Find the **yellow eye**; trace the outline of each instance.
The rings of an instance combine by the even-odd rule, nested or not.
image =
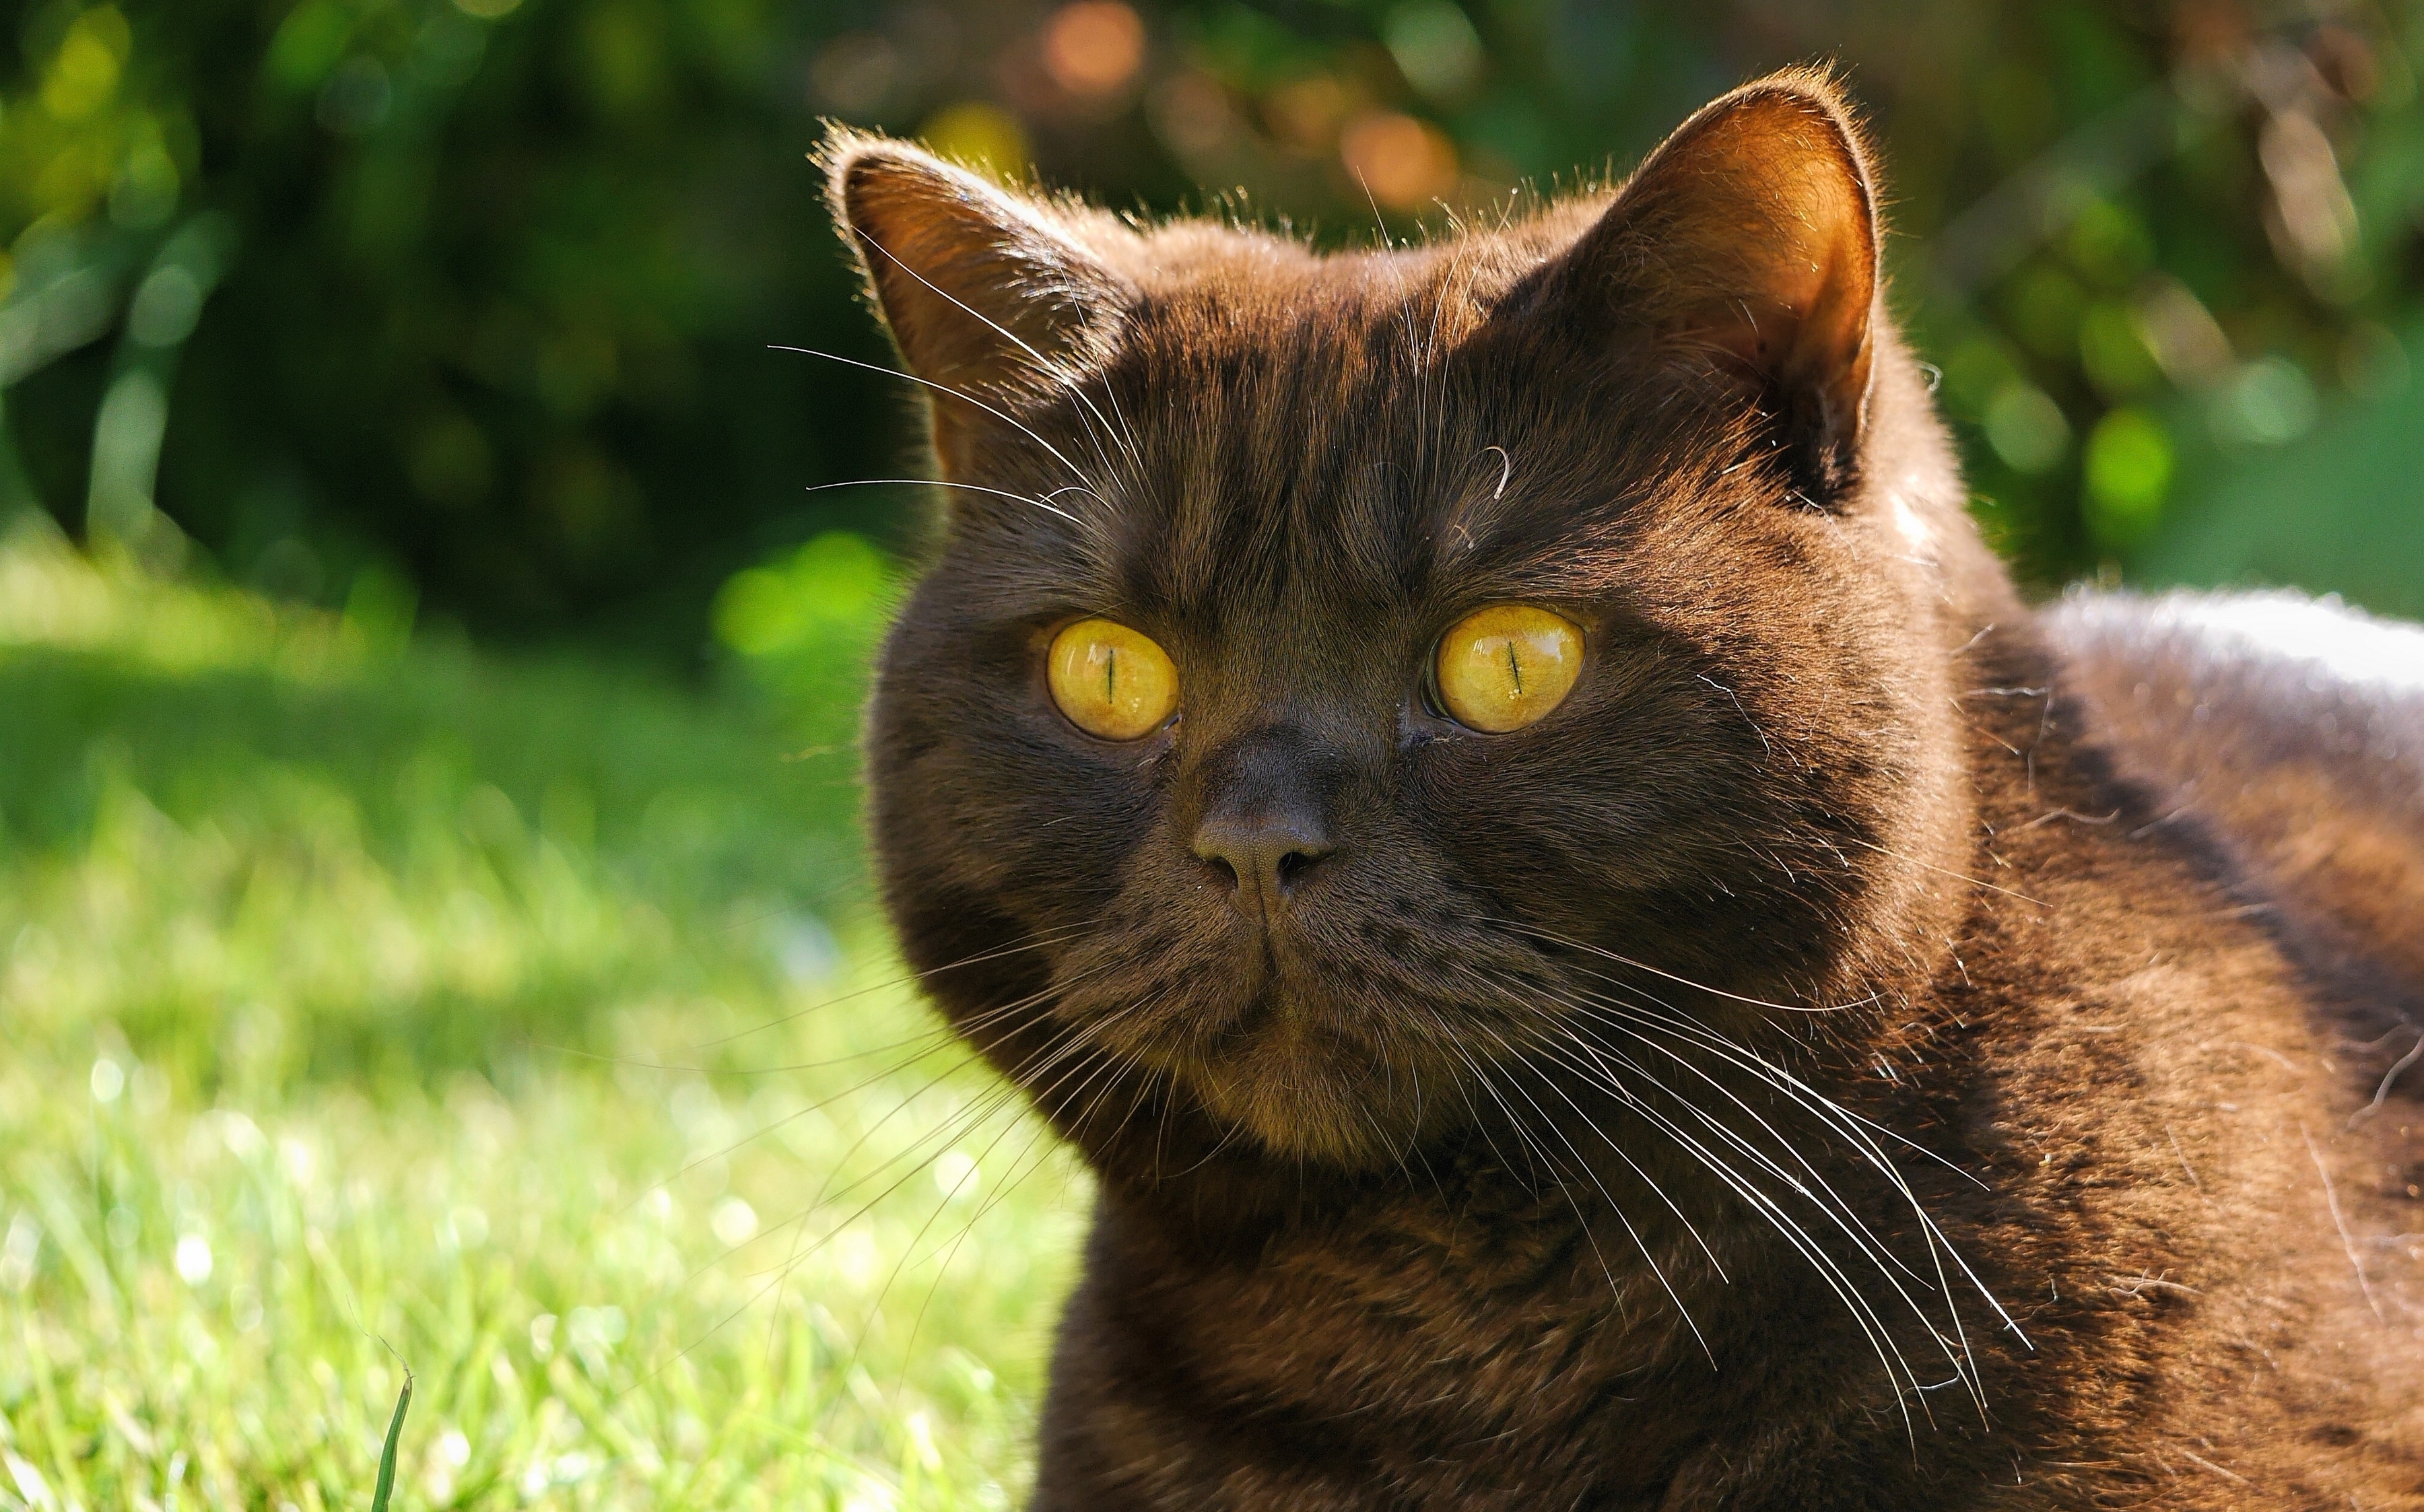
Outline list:
[[[1055,637],[1048,652],[1048,681],[1053,699],[1063,714],[1080,728],[1106,740],[1134,740],[1152,733],[1165,723],[1177,705],[1177,674],[1168,655],[1151,639],[1121,624],[1102,618],[1087,618],[1065,627]]]
[[[1525,605],[1500,605],[1478,611],[1458,623],[1441,639],[1436,655],[1436,685],[1446,712],[1467,727],[1487,733],[1504,733],[1529,726],[1565,700],[1580,674],[1585,644],[1582,629],[1557,613]]]

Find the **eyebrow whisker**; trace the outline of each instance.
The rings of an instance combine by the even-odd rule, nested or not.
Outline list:
[[[915,478],[882,478],[847,480],[807,486],[804,491],[815,492],[848,486],[877,485],[920,485],[970,491],[1030,504],[1075,524],[1083,524],[1076,517],[1040,499],[998,488],[937,479]],[[1065,487],[1054,493],[1071,491]]]

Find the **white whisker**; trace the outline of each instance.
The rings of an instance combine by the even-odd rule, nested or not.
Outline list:
[[[1039,433],[1003,410],[960,390],[904,371],[812,348],[772,342],[768,349],[811,356],[916,383],[972,406],[1015,428],[1035,442],[1088,486],[1088,491],[1094,491],[1088,474]]]
[[[997,488],[937,479],[907,478],[885,478],[881,479],[855,479],[807,486],[804,491],[816,492],[843,487],[876,485],[918,485],[974,492],[1029,504],[1074,523],[1083,524],[1077,517],[1042,499]],[[1055,492],[1072,491],[1066,488]]]

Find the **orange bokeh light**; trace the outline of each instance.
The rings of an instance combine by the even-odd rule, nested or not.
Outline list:
[[[1340,157],[1348,170],[1382,206],[1399,210],[1414,209],[1447,192],[1457,181],[1458,164],[1454,144],[1438,129],[1404,114],[1376,111],[1362,115],[1348,123],[1340,139]]]
[[[1334,76],[1317,74],[1279,86],[1262,99],[1262,112],[1274,135],[1292,147],[1310,151],[1326,151],[1336,139],[1340,128],[1354,103],[1347,88]]]
[[[1099,99],[1118,93],[1135,79],[1144,60],[1145,24],[1135,9],[1116,0],[1080,0],[1058,9],[1045,23],[1041,41],[1045,71],[1060,88],[1081,99]]]

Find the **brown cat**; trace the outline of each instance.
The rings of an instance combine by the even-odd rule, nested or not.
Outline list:
[[[1192,219],[1151,225],[995,187],[903,144],[845,135],[829,151],[833,200],[908,367],[926,388],[950,509],[936,554],[887,642],[869,722],[873,824],[889,909],[942,1009],[1100,1172],[1095,1226],[1058,1345],[1035,1499],[1041,1508],[2424,1507],[2424,1070],[2409,1074],[2424,1010],[2424,696],[2242,646],[2228,613],[2090,597],[2033,615],[1971,527],[1952,447],[1886,310],[1867,150],[1826,79],[1793,72],[1728,94],[1685,123],[1626,183],[1416,247],[1324,256],[1266,232]],[[2350,617],[2344,636],[2416,644]]]

